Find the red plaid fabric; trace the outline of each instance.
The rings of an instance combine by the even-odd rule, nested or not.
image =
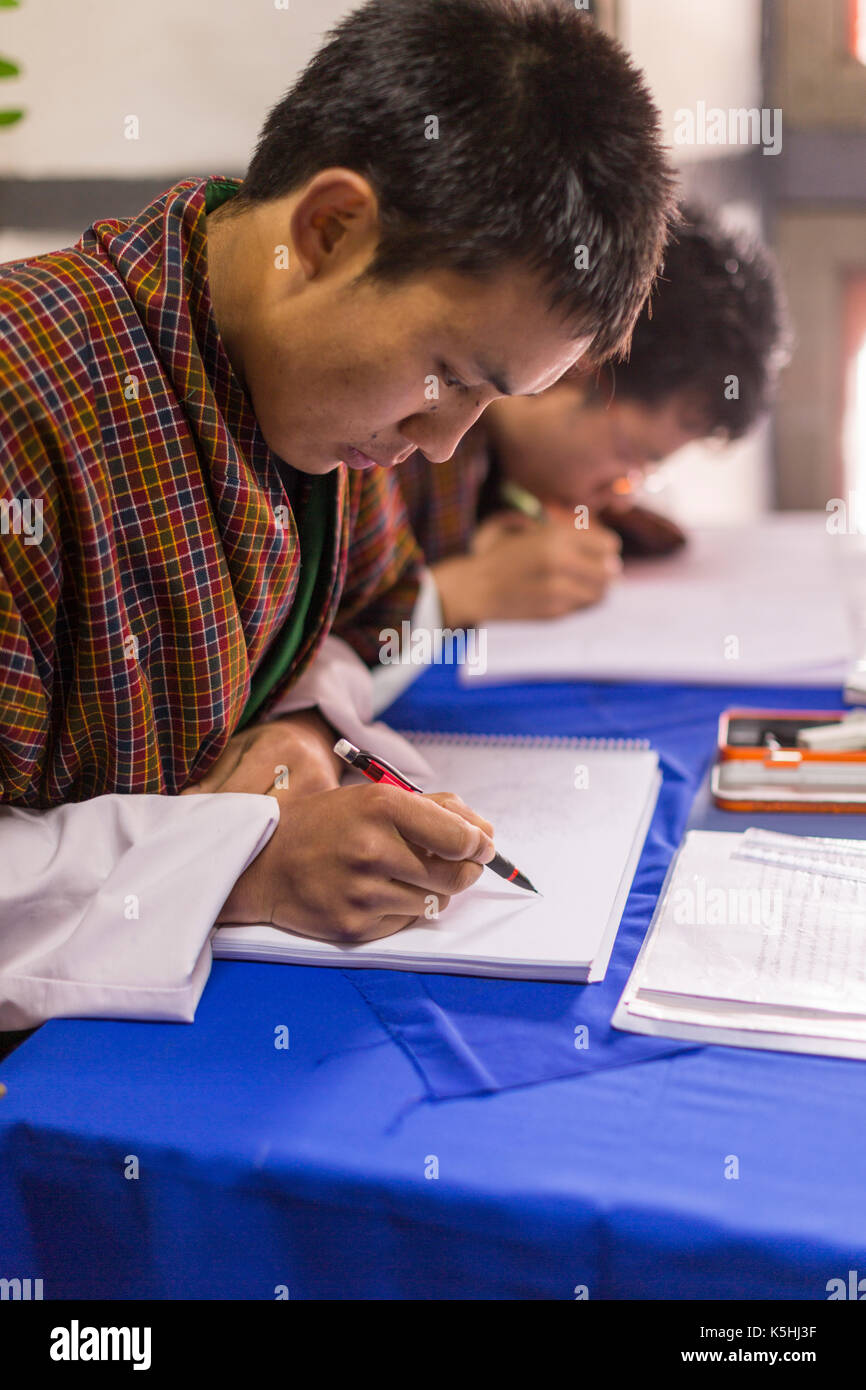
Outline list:
[[[74,247],[0,268],[0,801],[41,809],[110,792],[175,794],[204,774],[224,749],[242,714],[254,671],[291,610],[299,573],[298,529],[277,467],[221,346],[210,304],[206,271],[205,178],[178,183],[133,219],[97,221]],[[417,596],[419,559],[393,482],[380,472],[352,473],[341,464],[333,522],[338,539],[328,584],[322,584],[290,671],[262,708],[266,711],[309,663],[332,625],[372,660],[381,627],[400,626]],[[303,507],[304,483],[293,505]]]
[[[484,430],[477,426],[464,439],[451,459],[444,463],[430,464],[418,451],[395,469],[411,527],[428,564],[468,551],[478,523],[479,501],[490,470],[490,462]]]

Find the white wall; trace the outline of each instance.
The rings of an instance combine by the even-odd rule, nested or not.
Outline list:
[[[646,72],[664,119],[666,142],[673,144],[673,113],[680,108],[694,110],[698,101],[724,109],[761,106],[760,40],[761,36],[761,0],[619,0],[619,37]],[[677,157],[686,162],[719,152],[717,147],[677,146]]]
[[[717,146],[673,144],[674,119],[677,109],[695,110],[698,101],[726,110],[762,106],[760,58],[761,0],[619,0],[620,38],[646,73],[662,116],[666,141],[679,165],[729,152]],[[744,521],[767,509],[770,490],[770,432],[766,426],[722,453],[695,445],[682,450],[664,476],[670,479],[654,499],[687,523]],[[757,233],[753,211],[736,203],[722,210],[728,224]]]
[[[27,119],[0,133],[0,177],[121,177],[219,173],[244,169],[266,111],[290,85],[334,22],[354,7],[345,0],[24,0],[21,10],[0,11],[0,51],[22,62],[23,77],[0,84],[0,103],[27,107]],[[672,141],[674,112],[702,100],[724,109],[759,104],[760,0],[619,0],[621,37],[646,72],[663,114],[668,141]],[[766,432],[723,456],[688,450],[663,496],[686,522],[709,517],[727,521],[754,514],[767,503],[768,452]],[[55,230],[31,232],[0,231],[0,261],[37,253],[74,241],[83,229],[61,225]],[[699,159],[718,151],[717,147],[676,147],[678,161]],[[139,117],[139,139],[125,139],[124,124],[130,114]],[[733,220],[743,221],[743,209],[731,208]]]
[[[26,119],[0,133],[0,176],[36,177],[108,176],[243,171],[267,108],[288,88],[335,20],[353,7],[342,0],[287,0],[288,8],[277,8],[274,0],[24,0],[20,10],[0,10],[0,52],[16,59],[25,69],[21,77],[0,82],[1,104],[27,107]],[[140,139],[124,138],[124,121],[129,114],[139,117]]]
[[[21,60],[24,75],[0,84],[4,104],[26,105],[28,118],[0,137],[0,175],[45,176],[158,174],[188,167],[191,172],[220,167],[243,168],[266,108],[284,92],[334,22],[354,7],[345,0],[24,0],[20,10],[0,12],[0,51]],[[647,72],[671,138],[673,112],[702,100],[724,108],[756,105],[759,97],[760,0],[619,0],[621,38]],[[124,118],[132,114],[140,119],[140,139],[125,139]],[[703,157],[707,148],[684,147],[677,152],[685,160]]]

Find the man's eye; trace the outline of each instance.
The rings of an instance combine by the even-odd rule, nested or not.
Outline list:
[[[444,384],[448,387],[455,387],[461,390],[466,391],[470,389],[468,385],[443,366],[442,372]]]

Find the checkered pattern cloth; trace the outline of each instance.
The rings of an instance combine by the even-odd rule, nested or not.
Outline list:
[[[302,477],[290,507],[276,463],[221,345],[210,303],[206,270],[206,180],[192,178],[176,185],[132,219],[97,221],[74,247],[0,268],[0,801],[38,809],[112,792],[175,794],[204,775],[223,750],[243,713],[254,672],[291,611],[300,569],[297,518],[309,485]],[[348,638],[369,661],[375,659],[379,628],[396,626],[412,612],[421,565],[394,482],[382,472],[352,473],[341,464],[332,520],[336,537],[328,583],[321,583],[289,671],[261,708],[263,714],[308,665],[330,628]]]
[[[394,470],[405,505],[410,525],[429,565],[449,557],[467,552],[478,523],[481,497],[490,472],[490,459],[484,430],[476,426],[463,440],[452,458],[443,463],[431,464],[418,451]]]

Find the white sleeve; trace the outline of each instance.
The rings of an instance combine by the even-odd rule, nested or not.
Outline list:
[[[397,766],[411,779],[430,777],[432,770],[417,748],[388,726],[374,719],[373,683],[370,671],[350,646],[340,638],[327,636],[312,665],[263,718],[264,722],[305,709],[318,708],[323,716],[338,733],[358,746],[375,753]]]
[[[279,820],[279,803],[271,796],[234,793],[175,796],[110,794],[44,811],[0,806],[0,1030],[24,1029],[58,1016],[191,1021],[211,966],[210,936],[217,914],[236,881],[269,840]]]
[[[383,664],[372,672],[374,713],[379,713],[387,708],[418,676],[425,667],[421,664],[405,663]],[[434,576],[430,568],[425,568],[422,572],[418,595],[410,621],[410,643],[409,654],[411,654],[411,635],[418,631],[432,633],[443,628],[443,617],[440,597]],[[427,650],[433,650],[433,642],[427,641]]]

